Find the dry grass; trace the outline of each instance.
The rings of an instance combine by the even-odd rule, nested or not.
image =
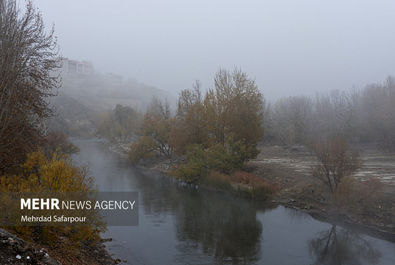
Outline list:
[[[251,198],[256,199],[267,199],[271,195],[275,193],[279,190],[278,186],[270,183],[264,179],[253,174],[243,171],[237,171],[231,174],[224,174],[217,171],[212,171],[206,178],[206,183],[212,186],[219,188],[236,191]]]

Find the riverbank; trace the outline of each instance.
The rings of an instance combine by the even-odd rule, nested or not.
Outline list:
[[[99,190],[105,189],[109,191],[139,191],[139,225],[131,227],[109,227],[103,236],[113,240],[105,243],[107,250],[116,257],[127,261],[127,264],[164,264],[168,265],[199,264],[252,263],[267,264],[320,264],[320,258],[323,250],[314,242],[325,240],[326,235],[335,229],[336,237],[331,237],[330,245],[334,247],[329,253],[328,259],[338,256],[352,258],[353,263],[386,265],[393,264],[394,257],[393,252],[394,243],[361,233],[314,218],[300,210],[288,209],[269,200],[265,201],[253,201],[233,195],[228,192],[216,190],[209,191],[199,185],[197,191],[190,185],[184,186],[176,179],[141,166],[135,167],[108,148],[102,141],[95,139],[74,141],[80,148],[80,153],[73,155],[73,161],[82,165],[89,165],[90,172]],[[359,255],[365,246],[369,246],[369,253],[377,255],[377,262],[373,262],[371,258]],[[349,263],[352,261],[348,258],[344,262]],[[340,249],[335,246],[347,246]]]
[[[314,158],[305,148],[301,147],[290,149],[286,149],[282,147],[274,146],[265,147],[261,146],[261,151],[257,158],[249,162],[246,168],[246,171],[253,174],[278,186],[280,190],[272,195],[269,200],[276,205],[282,205],[289,208],[301,210],[318,219],[358,230],[376,237],[395,242],[395,186],[385,185],[383,190],[381,190],[379,195],[373,202],[369,202],[369,209],[355,211],[355,207],[346,208],[335,205],[333,201],[329,199],[331,196],[317,179],[313,178],[310,173],[311,167],[315,162]],[[147,169],[158,171],[168,176],[172,169],[179,161],[175,160],[161,158],[148,161],[143,161],[140,166]],[[127,159],[128,145],[121,145],[114,143],[108,145],[110,150],[115,152]],[[391,174],[391,168],[380,168],[380,172],[386,171],[385,180],[388,180],[388,175]],[[363,178],[357,177],[358,185],[364,185]],[[367,179],[366,173],[368,170],[358,172],[358,176],[364,175]],[[362,157],[365,163],[371,163],[368,157]],[[212,190],[217,190],[213,188],[201,186],[200,188],[204,188]],[[368,156],[372,156],[371,149]],[[371,174],[375,174],[369,169]]]
[[[47,245],[34,242],[28,242],[13,234],[3,229],[0,229],[0,265],[6,265],[13,264],[18,265],[27,264],[50,265],[86,265],[119,264],[120,260],[113,259],[111,255],[106,251],[104,244],[104,240],[93,245],[84,245],[81,247],[72,249],[66,244],[67,238],[62,238],[62,240],[52,245]]]
[[[391,168],[380,167],[378,173],[371,170],[369,174],[379,176],[380,172],[386,171],[384,183],[381,188],[376,190],[374,196],[364,201],[356,201],[353,203],[345,202],[341,204],[333,200],[332,196],[322,184],[310,174],[311,170],[311,166],[315,163],[315,159],[305,148],[301,147],[290,149],[277,146],[261,146],[261,152],[257,158],[249,162],[247,169],[256,175],[274,182],[280,186],[280,191],[272,197],[272,202],[283,205],[290,208],[299,209],[309,214],[315,218],[350,228],[355,229],[376,237],[395,242],[395,186],[390,183],[386,182],[391,171]],[[366,180],[356,177],[356,184],[361,192],[368,194],[366,191],[374,189]],[[362,160],[370,165],[372,163],[364,153],[362,153]],[[359,176],[368,171],[362,165]],[[371,157],[373,151],[369,150],[369,156]],[[386,159],[393,159],[389,154]],[[391,172],[395,176],[395,170]]]
[[[0,264],[4,265],[13,264],[19,265],[20,264],[60,265],[60,263],[56,260],[44,250],[35,247],[31,244],[22,239],[15,235],[3,229],[0,229]]]
[[[74,234],[82,231],[78,229],[68,229],[70,228],[61,229],[45,230],[35,226],[33,227],[5,227],[8,231],[0,228],[0,264],[47,264],[82,265],[117,264],[121,262],[119,259],[115,259],[107,252],[104,243],[109,240],[97,238],[95,233],[94,240],[85,240],[88,234],[83,234],[77,240]],[[69,174],[67,180],[70,181],[70,176]],[[62,167],[62,170],[66,170],[66,167]],[[58,170],[54,173],[60,174]],[[81,186],[81,181],[77,183]]]

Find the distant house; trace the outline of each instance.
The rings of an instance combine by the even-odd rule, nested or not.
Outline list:
[[[62,58],[62,70],[61,68],[62,74],[77,75],[91,75],[95,72],[94,71],[93,65],[89,62],[83,61],[71,60],[67,58]]]

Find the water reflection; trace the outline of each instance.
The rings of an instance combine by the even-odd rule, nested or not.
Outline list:
[[[197,192],[187,189],[179,188],[167,178],[155,176],[156,182],[152,181],[152,173],[150,176],[136,177],[136,185],[141,192],[141,197],[144,210],[144,213],[155,217],[156,223],[161,219],[160,216],[164,218],[170,212],[174,214],[175,222],[176,235],[178,242],[177,248],[179,252],[176,258],[178,264],[187,264],[190,260],[191,256],[187,254],[199,249],[205,254],[214,258],[216,264],[252,264],[259,259],[260,245],[262,230],[262,224],[256,217],[256,208],[248,201],[243,200],[227,195],[220,195],[209,192],[201,191]]]
[[[195,191],[178,187],[171,179],[152,172],[147,172],[131,167],[129,163],[121,160],[104,146],[98,142],[82,140],[77,143],[81,151],[72,157],[81,164],[88,164],[92,175],[100,190],[115,191],[139,191],[139,225],[132,227],[110,227],[104,237],[114,238],[107,246],[111,253],[123,260],[128,260],[128,264],[162,265],[227,264],[276,264],[280,265],[321,264],[328,265],[349,264],[353,265],[366,264],[377,264],[390,265],[395,264],[394,244],[373,238],[359,235],[314,219],[300,211],[296,211],[279,207],[270,211],[265,205],[255,205],[246,200],[213,192]],[[326,230],[316,235],[317,231]]]
[[[345,265],[343,264],[351,265],[374,264],[378,264],[381,255],[379,251],[370,244],[369,241],[363,238],[359,235],[349,230],[336,227],[336,225],[333,225],[329,230],[321,232],[317,238],[313,239],[309,242],[309,249],[311,254],[316,258],[314,264],[319,265]]]
[[[252,264],[259,259],[259,254],[262,229],[262,224],[256,218],[256,211],[248,202],[238,200],[228,197],[213,196],[209,194],[202,193],[187,197],[183,201],[183,205],[182,210],[177,213],[177,237],[181,245],[178,249],[188,250],[189,247],[199,247],[206,254],[214,257],[217,264]]]

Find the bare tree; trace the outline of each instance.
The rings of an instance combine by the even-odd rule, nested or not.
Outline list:
[[[0,166],[0,173],[18,164],[24,157],[26,153],[36,148],[42,135],[42,121],[51,114],[47,98],[53,94],[52,89],[58,86],[58,77],[53,74],[55,69],[59,67],[56,42],[53,29],[46,33],[41,15],[33,6],[31,2],[27,2],[24,14],[19,10],[15,0],[0,0],[0,7]]]
[[[312,102],[309,98],[305,97],[289,97],[278,100],[275,104],[274,103],[272,116],[273,122],[273,127],[277,140],[282,144],[288,146],[295,144],[304,144],[306,141],[306,137],[309,130],[309,121],[311,117],[312,109]]]
[[[354,152],[349,152],[347,143],[345,139],[340,137],[333,137],[317,141],[312,144],[311,148],[318,160],[318,164],[313,167],[313,176],[323,181],[328,187],[331,193],[334,193],[342,178],[352,175],[360,166],[360,161],[358,153]]]
[[[384,149],[390,151],[395,151],[395,121],[394,117],[395,109],[395,80],[393,77],[389,77],[384,84],[376,84],[368,86],[362,91],[361,90],[359,101],[360,107],[359,111],[360,131],[359,131],[361,139],[366,142],[376,142]]]

